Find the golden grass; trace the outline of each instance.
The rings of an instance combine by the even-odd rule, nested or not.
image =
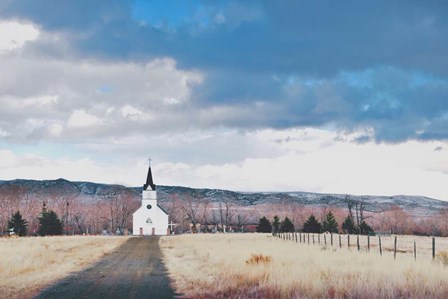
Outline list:
[[[333,246],[311,245],[282,240],[265,234],[198,234],[163,237],[160,242],[166,265],[177,292],[184,294],[188,298],[448,298],[448,268],[441,263],[432,261],[431,255],[427,252],[426,247],[431,248],[431,238],[418,239],[417,244],[421,241],[423,248],[418,249],[421,253],[414,262],[413,253],[399,253],[394,261],[393,252],[383,251],[382,257],[372,249],[370,253],[365,250],[357,251],[356,238],[352,236],[352,247],[348,250],[346,246],[339,250],[338,240]],[[269,257],[269,262],[248,263],[254,256]],[[392,239],[382,238],[382,245],[394,248]],[[402,244],[413,244],[414,236]],[[428,240],[429,245],[423,245],[423,240]]]
[[[127,240],[129,238],[123,237],[95,236],[60,236],[54,237],[12,238],[0,238],[0,298],[26,298],[31,296],[39,289],[65,276],[71,272],[80,270],[95,261],[115,248]]]

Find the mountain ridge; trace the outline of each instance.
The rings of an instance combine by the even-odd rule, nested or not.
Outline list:
[[[448,208],[448,202],[424,196],[402,195],[387,196],[367,195],[356,195],[329,193],[317,193],[301,191],[269,192],[242,192],[222,189],[204,188],[194,188],[182,186],[171,186],[157,185],[158,197],[161,202],[166,202],[175,196],[183,197],[187,196],[206,199],[213,203],[218,203],[224,200],[229,200],[241,206],[248,206],[277,204],[283,202],[293,202],[309,206],[333,206],[342,208],[347,206],[347,200],[365,203],[367,211],[376,212],[386,210],[394,206],[398,206],[408,211],[419,211],[419,214],[426,215],[432,214],[443,208]],[[118,184],[109,184],[84,181],[72,181],[62,178],[53,180],[30,180],[26,179],[0,180],[0,198],[9,187],[24,188],[27,193],[32,192],[43,197],[51,195],[53,196],[70,194],[76,197],[82,198],[85,203],[96,202],[101,199],[110,197],[127,191],[137,200],[143,187],[128,187]]]

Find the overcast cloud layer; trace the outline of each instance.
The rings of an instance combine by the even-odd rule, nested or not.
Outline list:
[[[159,162],[160,183],[246,190],[296,190],[326,192],[355,192],[360,194],[413,193],[448,199],[448,193],[442,186],[447,183],[448,96],[448,5],[443,1],[224,1],[57,1],[9,0],[0,2],[0,178],[30,177],[37,178],[62,177],[139,185],[145,157],[151,155]],[[393,187],[374,182],[388,172],[393,174]],[[262,181],[260,171],[279,171],[275,180]],[[337,182],[337,168],[348,177],[347,182]],[[140,175],[123,174],[124,166]],[[399,148],[402,158],[391,159]],[[304,150],[311,137],[313,147]],[[420,187],[408,187],[413,182],[419,182]],[[340,165],[346,155],[353,158]]]

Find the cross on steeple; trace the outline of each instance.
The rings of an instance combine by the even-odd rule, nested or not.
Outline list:
[[[151,163],[152,159],[150,156],[147,160],[149,165],[149,167],[151,167]]]

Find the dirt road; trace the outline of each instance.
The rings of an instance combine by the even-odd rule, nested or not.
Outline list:
[[[42,291],[36,298],[152,298],[174,298],[176,295],[169,285],[169,280],[162,259],[162,255],[158,245],[159,237],[136,237],[130,239],[113,252],[105,257],[93,266],[83,271],[75,273]]]

